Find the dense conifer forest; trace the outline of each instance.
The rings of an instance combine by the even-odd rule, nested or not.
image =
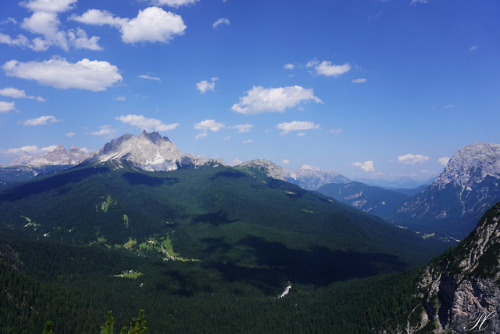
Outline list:
[[[83,333],[98,332],[105,322],[108,310],[112,310],[115,323],[121,326],[129,323],[131,317],[141,309],[145,310],[148,331],[152,333],[166,332],[181,333],[219,333],[223,332],[242,333],[307,333],[314,332],[363,333],[384,326],[406,323],[408,314],[420,301],[412,295],[419,270],[327,284],[297,284],[285,281],[283,277],[263,275],[258,272],[237,272],[242,269],[231,265],[209,266],[199,263],[164,262],[117,251],[111,251],[98,247],[79,247],[49,242],[36,243],[23,240],[3,240],[1,240],[3,259],[0,263],[1,309],[8,312],[1,312],[1,333],[41,333],[47,321],[52,321],[54,333]],[[131,268],[143,274],[137,278],[119,277],[122,272]],[[290,293],[282,298],[277,298],[288,283],[292,285]],[[274,280],[282,282],[282,287],[277,289]]]

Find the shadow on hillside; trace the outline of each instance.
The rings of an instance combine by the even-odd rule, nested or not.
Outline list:
[[[171,185],[175,184],[179,182],[177,178],[166,178],[154,177],[143,174],[137,173],[133,173],[127,172],[122,175],[122,178],[126,180],[129,184],[133,186],[137,185],[158,186],[166,184]]]
[[[243,177],[247,177],[248,175],[240,171],[236,170],[225,170],[227,171],[222,171],[215,174],[215,176],[210,179],[213,180],[220,178],[232,178],[234,179]]]
[[[69,183],[75,183],[94,175],[110,172],[108,168],[101,167],[99,168],[89,168],[73,170],[45,178],[41,180],[32,181],[18,186],[11,189],[6,193],[0,195],[0,201],[6,200],[9,201],[16,201],[28,196],[41,193],[60,188]]]
[[[214,226],[220,226],[220,225],[232,223],[237,221],[237,219],[230,219],[228,218],[226,213],[221,210],[217,212],[198,215],[192,218],[192,222],[195,223],[208,223]]]
[[[242,266],[232,262],[206,264],[220,272],[228,282],[242,281],[256,286],[282,284],[283,280],[297,283],[312,284],[318,286],[326,285],[336,281],[367,277],[385,273],[406,270],[407,266],[396,256],[385,254],[367,254],[351,251],[331,250],[325,247],[315,246],[308,251],[287,248],[280,242],[270,242],[258,237],[249,236],[241,240],[237,246],[250,249],[249,256],[256,259],[257,266]],[[212,250],[215,245],[211,245]]]

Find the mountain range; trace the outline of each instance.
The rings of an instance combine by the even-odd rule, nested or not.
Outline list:
[[[93,155],[67,160],[63,148],[50,156],[53,162],[71,162],[55,172],[12,184],[0,191],[0,303],[10,311],[1,315],[0,331],[15,332],[20,329],[38,333],[45,316],[55,319],[57,332],[92,332],[99,327],[99,313],[113,307],[120,322],[138,306],[145,307],[151,316],[151,329],[198,333],[201,325],[206,332],[236,332],[244,324],[254,332],[284,331],[359,332],[436,332],[447,330],[457,334],[477,311],[493,334],[498,332],[498,321],[490,316],[499,314],[500,296],[498,289],[500,203],[487,212],[470,235],[455,248],[428,262],[454,244],[432,233],[418,234],[402,225],[456,232],[462,225],[442,225],[438,217],[431,217],[421,226],[416,220],[398,218],[398,210],[428,195],[427,206],[453,204],[457,188],[467,192],[461,203],[469,219],[492,201],[498,189],[498,144],[474,144],[458,151],[434,183],[415,196],[351,181],[334,172],[318,176],[321,171],[307,166],[294,176],[296,181],[309,179],[312,188],[332,180],[313,192],[288,182],[289,174],[276,164],[260,158],[231,167],[218,160],[184,154],[167,138],[155,133],[142,132],[139,136],[125,135],[111,141]],[[401,219],[396,226],[374,215]]]
[[[324,267],[346,266],[342,271],[334,270],[333,276],[316,275],[318,280],[331,280],[397,270],[427,259],[445,246],[439,240],[425,241],[415,233],[395,227],[378,218],[365,214],[317,193],[310,192],[282,180],[279,167],[267,161],[258,160],[231,167],[210,159],[201,160],[181,153],[168,138],[144,132],[140,136],[124,135],[106,144],[95,156],[72,168],[6,189],[0,195],[0,224],[5,229],[34,236],[80,244],[100,243],[110,246],[140,250],[143,243],[168,237],[178,253],[185,257],[203,260],[214,259],[255,266],[274,266],[279,264],[291,277],[303,274],[298,265],[310,267],[311,273]],[[422,246],[429,251],[422,254]],[[392,240],[391,245],[383,241]]]
[[[477,143],[462,148],[451,158],[443,171],[430,186],[413,189],[387,189],[353,181],[334,171],[326,171],[309,165],[305,165],[293,172],[284,169],[270,161],[260,159],[244,162],[235,167],[248,171],[255,168],[262,170],[269,177],[295,184],[306,190],[314,190],[365,212],[379,216],[393,223],[427,233],[436,233],[462,239],[474,228],[476,222],[484,211],[500,199],[500,145]],[[112,140],[96,153],[72,147],[67,151],[63,146],[57,146],[43,156],[33,156],[26,153],[14,161],[11,166],[0,168],[0,188],[20,182],[28,180],[37,175],[47,175],[56,171],[69,168],[87,160],[120,164],[126,161],[127,165],[147,171],[169,171],[184,167],[198,167],[206,165],[228,166],[222,160],[182,153],[173,142],[157,133],[148,133],[144,130],[139,136],[125,135]]]

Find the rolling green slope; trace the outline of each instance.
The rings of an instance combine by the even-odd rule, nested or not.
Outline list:
[[[292,184],[269,178],[255,170],[251,173],[228,167],[215,167],[187,168],[169,172],[144,172],[125,166],[121,168],[111,165],[87,165],[65,171],[53,176],[31,181],[0,193],[0,227],[16,233],[83,245],[100,244],[109,248],[123,249],[145,255],[155,253],[165,259],[191,260],[220,265],[223,272],[232,266],[247,269],[250,273],[256,268],[279,272],[290,279],[321,284],[337,280],[368,276],[386,272],[399,271],[426,260],[445,247],[436,241],[425,241],[411,232],[396,228],[379,219],[350,208],[322,195],[306,191]]]

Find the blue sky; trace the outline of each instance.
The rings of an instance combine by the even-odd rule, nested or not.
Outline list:
[[[348,177],[394,179],[404,175],[426,180],[440,172],[446,159],[461,147],[478,141],[499,143],[500,105],[500,3],[495,0],[365,0],[347,1],[325,0],[30,0],[19,1],[9,0],[0,2],[0,164],[8,164],[22,151],[44,153],[43,148],[61,144],[68,148],[72,145],[97,150],[108,141],[125,133],[138,134],[144,129],[168,136],[183,152],[223,158],[227,163],[264,157],[292,170],[306,164],[340,172]]]

